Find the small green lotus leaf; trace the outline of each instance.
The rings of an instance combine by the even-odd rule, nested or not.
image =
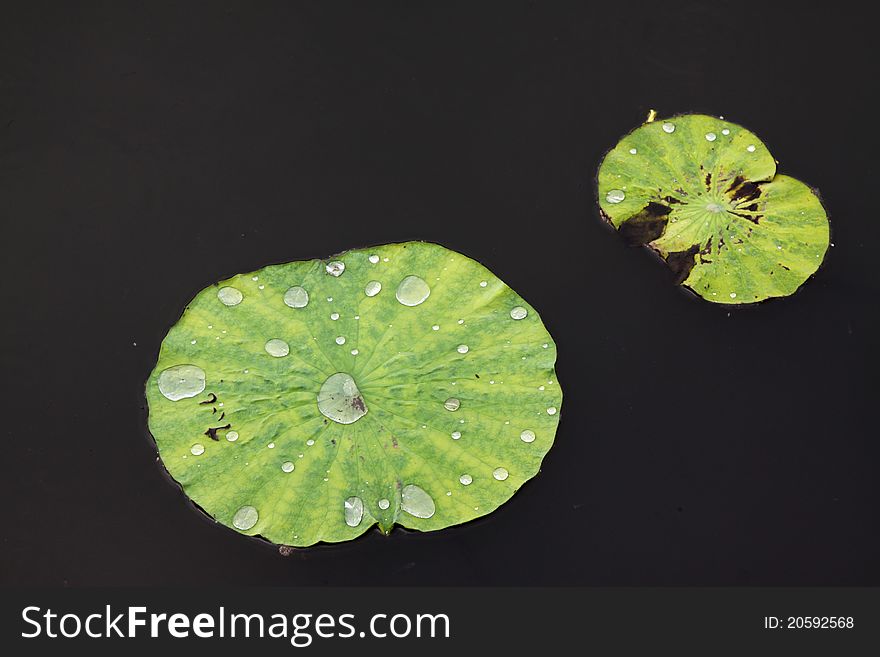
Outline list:
[[[432,243],[408,242],[346,252],[327,261],[315,260],[275,265],[228,279],[199,292],[164,339],[155,368],[146,384],[150,428],[166,468],[191,499],[220,523],[283,545],[302,546],[353,539],[376,523],[386,533],[396,524],[422,531],[441,529],[491,513],[537,472],[554,439],[562,395],[554,373],[556,348],[536,311],[491,272],[471,259]]]
[[[603,215],[631,245],[647,245],[657,252],[677,275],[677,280],[708,301],[731,304],[751,303],[791,294],[819,268],[829,244],[829,221],[820,200],[811,188],[795,179],[776,173],[776,163],[767,148],[755,135],[739,125],[706,115],[684,115],[646,123],[625,136],[604,158],[598,173],[599,204]]]

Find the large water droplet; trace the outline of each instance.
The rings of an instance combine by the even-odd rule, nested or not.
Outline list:
[[[340,424],[352,424],[365,415],[368,411],[366,404],[354,380],[349,374],[340,372],[332,375],[324,382],[317,396],[317,402],[319,410],[324,416]]]
[[[284,461],[281,466],[281,470],[286,473],[288,473],[292,472],[295,468],[295,464],[291,461]]]
[[[226,435],[226,437],[227,441],[231,442],[235,442],[239,437],[239,433],[235,431],[228,431]]]
[[[238,509],[233,518],[233,526],[240,530],[245,531],[249,530],[254,527],[258,520],[259,516],[257,509],[253,506],[247,505]]]
[[[622,202],[626,196],[624,191],[619,189],[613,189],[608,191],[606,195],[606,200],[608,203],[615,204]]]
[[[457,352],[461,354],[465,354],[469,352],[469,348],[466,344],[462,344],[457,347]]]
[[[473,480],[472,476],[468,474],[462,474],[459,478],[460,483],[465,486],[467,486],[471,484]]]
[[[375,280],[369,282],[365,287],[365,295],[369,297],[373,297],[377,295],[381,290],[382,286],[380,282]]]
[[[461,432],[457,431],[455,431],[451,433],[451,437],[453,440],[457,440],[461,438]]]
[[[286,305],[292,308],[302,308],[308,305],[309,299],[308,293],[302,286],[292,286],[285,292],[283,300]]]
[[[444,403],[444,407],[449,411],[456,411],[460,408],[461,404],[460,400],[456,398],[448,398]]]
[[[713,132],[709,132],[705,134],[705,139],[710,142],[712,142],[716,140],[717,139],[717,135]]]
[[[497,467],[493,472],[493,477],[499,481],[503,481],[507,479],[509,475],[509,473],[507,469],[503,467]]]
[[[521,441],[528,443],[534,442],[536,438],[536,434],[531,430],[523,430],[520,435]]]
[[[345,264],[341,261],[332,261],[326,264],[326,269],[327,273],[334,277],[338,277],[344,272],[345,268]]]
[[[192,445],[190,450],[192,454],[197,456],[202,454],[205,452],[205,448],[203,444],[199,443],[196,443]]]
[[[529,314],[526,308],[520,306],[516,306],[510,311],[510,315],[512,319],[517,320],[522,320]]]
[[[401,500],[401,509],[409,514],[419,518],[429,518],[433,516],[435,512],[435,505],[433,500],[429,494],[417,485],[411,484],[403,486]]]
[[[338,336],[335,340],[335,341],[337,345],[341,345],[345,344],[346,340],[347,339],[343,336]]]
[[[386,510],[390,507],[390,503],[388,499],[384,498],[381,498],[377,503],[378,507],[382,510]]]
[[[205,371],[194,365],[185,364],[166,369],[159,376],[157,381],[160,392],[168,399],[172,401],[177,401],[181,399],[194,397],[205,390]]]
[[[264,347],[266,352],[273,357],[283,357],[288,355],[290,350],[289,345],[283,340],[275,338],[277,339],[271,339],[266,342]]]
[[[379,263],[379,256],[377,255],[370,255],[368,259],[370,263],[375,264]]]
[[[364,509],[363,501],[357,496],[348,497],[344,502],[344,516],[346,524],[351,527],[357,527],[362,520]]]
[[[235,306],[241,303],[243,299],[243,294],[236,288],[227,286],[219,289],[217,295],[218,299],[226,306]]]
[[[666,122],[662,124],[662,127],[663,131],[669,134],[673,133],[675,130],[675,125],[671,123],[667,122]]]
[[[404,278],[400,283],[396,292],[396,297],[399,302],[406,306],[416,306],[424,302],[430,296],[430,288],[426,282],[418,276],[411,275]]]

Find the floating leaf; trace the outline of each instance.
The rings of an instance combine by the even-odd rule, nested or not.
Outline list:
[[[709,301],[732,304],[750,303],[791,294],[819,268],[829,243],[829,226],[825,210],[814,191],[796,179],[776,173],[776,163],[765,145],[752,133],[736,124],[705,115],[685,115],[643,124],[623,138],[604,158],[598,173],[599,204],[603,215],[631,245],[648,245],[664,259],[676,275],[678,281]]]
[[[260,535],[278,544],[300,546],[353,539],[376,523],[386,534],[395,523],[417,530],[437,530],[491,513],[537,472],[554,439],[562,394],[553,372],[557,349],[534,309],[479,263],[434,244],[411,242],[350,251],[328,261],[291,262],[232,277],[199,293],[163,341],[158,361],[146,385],[150,427],[165,466],[190,498],[219,522],[251,535]]]

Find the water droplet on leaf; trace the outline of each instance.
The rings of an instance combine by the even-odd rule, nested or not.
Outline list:
[[[205,371],[194,365],[185,364],[166,369],[160,375],[157,382],[160,392],[168,399],[172,401],[194,397],[205,390]]]
[[[283,340],[277,338],[268,340],[265,344],[265,351],[270,355],[277,358],[283,357],[288,355],[290,350],[288,344]]]
[[[419,518],[429,518],[433,516],[435,512],[435,505],[433,500],[429,494],[421,488],[413,484],[410,484],[403,487],[401,495],[401,509],[409,514]]]
[[[326,266],[326,270],[328,274],[335,277],[339,277],[345,270],[345,264],[341,261],[330,261]]]
[[[248,505],[238,509],[233,518],[233,526],[240,530],[247,531],[254,527],[258,520],[259,516],[256,508],[252,506]]]
[[[243,299],[243,294],[236,288],[227,286],[219,289],[217,295],[218,299],[226,306],[235,306],[241,303]]]
[[[365,295],[369,297],[373,297],[377,295],[381,290],[382,286],[380,282],[375,280],[369,282],[365,287]]]
[[[300,286],[293,286],[286,291],[283,298],[285,304],[292,308],[302,308],[308,305],[309,300],[309,296],[306,290]]]
[[[615,204],[622,202],[626,196],[624,191],[619,189],[611,189],[606,195],[606,200],[608,203]]]
[[[411,275],[404,278],[400,283],[396,292],[396,297],[399,302],[406,306],[416,306],[424,302],[430,296],[430,288],[426,282],[418,276]]]
[[[351,527],[357,527],[361,522],[363,516],[364,508],[363,501],[357,496],[348,497],[344,502],[344,513],[345,523]]]
[[[322,385],[317,397],[318,409],[326,417],[340,424],[351,424],[365,415],[368,411],[366,404],[354,380],[349,374],[340,372],[332,375]]]

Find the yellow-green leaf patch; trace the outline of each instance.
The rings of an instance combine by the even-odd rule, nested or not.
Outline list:
[[[333,258],[275,265],[224,280],[199,292],[163,341],[155,368],[146,384],[150,428],[165,467],[189,497],[217,521],[247,535],[260,535],[277,544],[301,546],[354,539],[376,523],[387,534],[395,524],[421,531],[441,529],[491,513],[537,472],[554,439],[562,396],[554,371],[556,348],[535,309],[481,264],[435,244],[411,242],[349,251]]]
[[[647,123],[627,134],[605,157],[597,174],[600,211],[630,245],[648,245],[665,260],[680,282],[708,301],[730,304],[750,303],[794,293],[821,265],[829,242],[829,225],[824,208],[814,190],[796,179],[777,173],[777,165],[766,146],[751,132],[734,123],[706,115],[683,115]]]

